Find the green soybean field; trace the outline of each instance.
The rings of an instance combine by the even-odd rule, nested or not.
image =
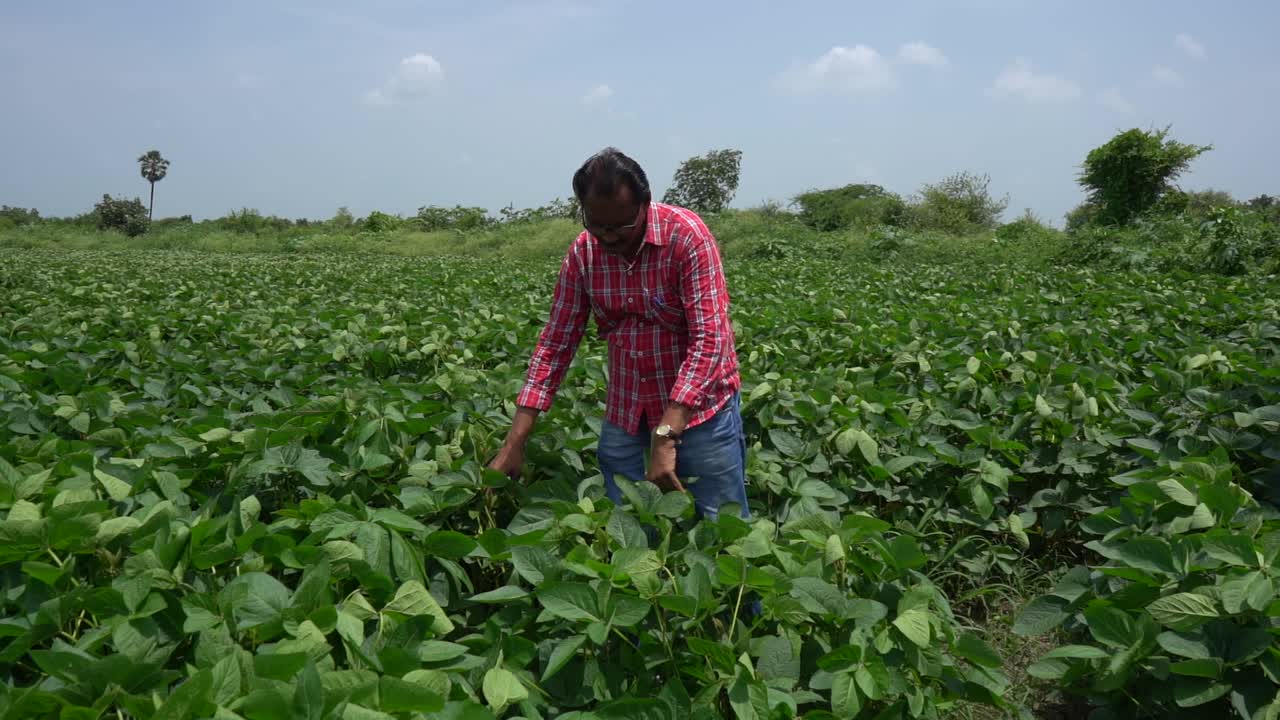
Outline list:
[[[501,443],[557,277],[555,261],[333,253],[208,253],[159,250],[0,250],[0,717],[73,719],[684,718],[1280,718],[1280,292],[1273,277],[1129,272],[982,261],[841,263],[816,252],[783,259],[725,261],[742,372],[752,518],[696,522],[688,496],[624,482],[627,503],[606,500],[594,453],[605,396],[605,347],[591,327],[551,411],[540,418],[518,483],[483,468]]]

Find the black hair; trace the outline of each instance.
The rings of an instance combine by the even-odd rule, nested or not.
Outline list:
[[[589,157],[574,174],[572,182],[574,193],[581,205],[589,195],[612,197],[617,191],[618,183],[625,183],[630,189],[635,199],[642,203],[649,202],[652,198],[648,180],[644,171],[636,161],[614,147],[608,147]]]

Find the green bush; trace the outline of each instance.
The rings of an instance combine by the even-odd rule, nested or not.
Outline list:
[[[40,216],[38,210],[34,209],[28,209],[4,205],[0,207],[0,230],[5,229],[10,229],[34,224],[40,222]]]
[[[1078,182],[1088,190],[1090,203],[1097,207],[1097,220],[1105,224],[1126,224],[1156,208],[1161,199],[1173,189],[1173,183],[1195,158],[1212,148],[1181,143],[1167,138],[1168,130],[1144,131],[1135,128],[1118,134],[1105,144],[1087,154]]]
[[[937,183],[925,185],[914,202],[908,206],[908,215],[911,226],[922,230],[936,230],[957,235],[992,229],[998,225],[1000,217],[1008,205],[1008,198],[996,199],[991,196],[989,188],[990,176],[961,172],[952,175]]]
[[[799,216],[802,222],[816,230],[829,231],[852,228],[869,228],[883,226],[899,226],[903,222],[906,206],[900,197],[878,185],[870,184],[851,184],[838,188],[823,190],[813,190],[797,195],[792,201],[800,207]]]
[[[361,224],[363,230],[368,232],[379,233],[398,230],[404,222],[400,217],[374,210],[366,217]]]
[[[109,194],[104,194],[102,201],[96,204],[94,210],[96,216],[98,228],[102,230],[117,230],[131,237],[135,237],[146,232],[149,226],[148,209],[138,198],[128,200],[121,198],[112,198]]]
[[[1199,229],[1206,265],[1212,271],[1227,275],[1240,275],[1257,265],[1273,261],[1280,256],[1280,227],[1265,221],[1260,214],[1244,211],[1234,207],[1219,207],[1211,210]]]
[[[288,219],[275,216],[262,216],[257,209],[244,208],[238,211],[232,211],[227,215],[212,222],[219,228],[233,233],[246,234],[259,234],[285,231],[293,228],[293,223]]]
[[[495,224],[484,208],[457,205],[452,208],[433,206],[420,207],[412,221],[418,229],[429,232],[439,230],[474,230],[484,228]]]

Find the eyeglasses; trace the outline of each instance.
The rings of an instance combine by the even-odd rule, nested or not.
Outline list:
[[[604,235],[629,233],[641,224],[646,205],[642,205],[638,210],[636,220],[628,224],[614,225],[599,225],[591,223],[586,216],[585,208],[580,208],[580,216],[583,227],[598,237]]]

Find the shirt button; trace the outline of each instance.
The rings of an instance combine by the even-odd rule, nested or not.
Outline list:
[[[627,303],[629,304],[633,303],[633,299],[632,297],[628,297],[627,299]]]

